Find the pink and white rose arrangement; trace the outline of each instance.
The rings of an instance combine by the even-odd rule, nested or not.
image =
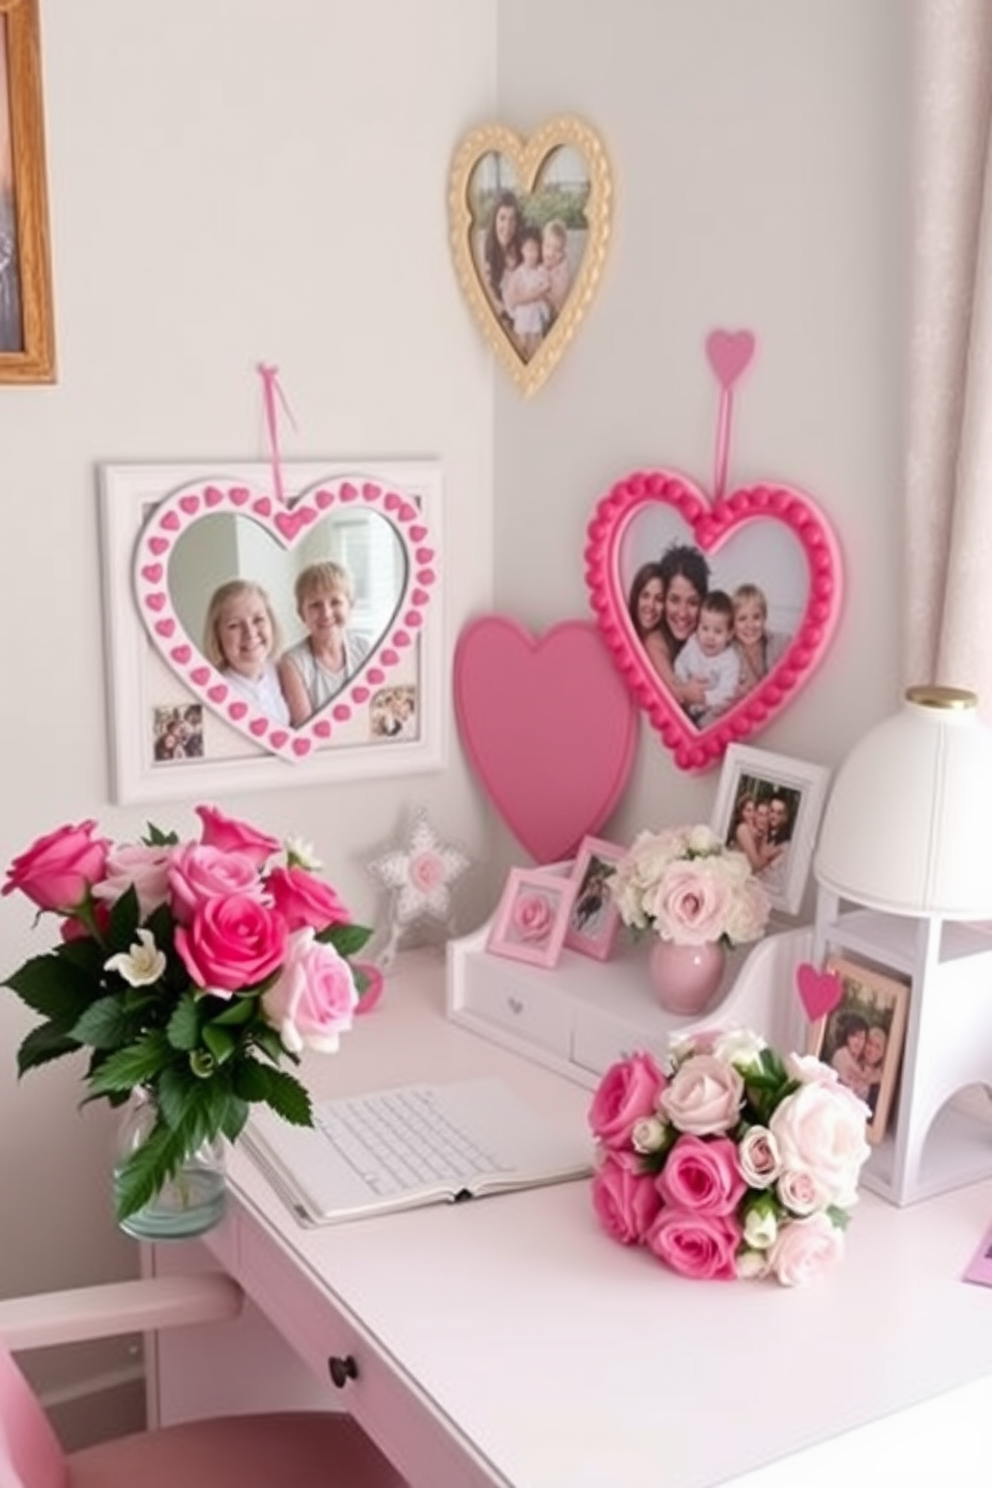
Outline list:
[[[645,1246],[659,1261],[687,1278],[728,1280],[771,1276],[786,1286],[806,1283],[839,1260],[861,1168],[870,1151],[865,1135],[868,1108],[820,1060],[792,1055],[783,1059],[752,1031],[704,1032],[675,1041],[666,1069],[643,1051],[613,1065],[602,1078],[589,1109],[589,1123],[597,1143],[598,1160],[592,1183],[592,1205],[602,1228],[619,1244]]]
[[[311,1101],[303,1084],[279,1066],[284,1056],[297,1063],[304,1048],[334,1052],[373,974],[351,961],[371,933],[356,923],[302,846],[281,841],[208,805],[195,808],[203,826],[198,841],[183,841],[152,826],[138,843],[116,843],[100,835],[95,820],[64,826],[32,843],[10,866],[1,893],[21,892],[39,908],[62,918],[58,945],[27,961],[4,981],[44,1021],[29,1032],[18,1050],[19,1073],[84,1048],[91,1050],[85,1076],[88,1095],[120,1106],[139,1085],[153,1090],[158,1113],[148,1140],[122,1165],[116,1185],[119,1220],[143,1207],[197,1146],[222,1134],[233,1142],[243,1128],[252,1102],[264,1102],[292,1124],[312,1125]]]
[[[745,855],[724,845],[708,826],[700,825],[641,832],[618,864],[608,883],[623,922],[637,932],[652,928],[661,938],[688,946],[716,942],[729,946],[755,941],[764,934],[771,907],[766,892],[754,876]]]

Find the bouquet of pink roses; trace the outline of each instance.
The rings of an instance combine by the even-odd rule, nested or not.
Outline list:
[[[247,1118],[250,1102],[265,1102],[292,1124],[312,1125],[310,1095],[296,1078],[277,1067],[284,1054],[296,1063],[305,1046],[331,1052],[350,1023],[367,976],[347,959],[363,946],[371,931],[353,923],[332,887],[316,875],[307,851],[201,805],[202,838],[184,842],[151,826],[141,843],[117,844],[96,835],[95,821],[64,827],[39,839],[10,865],[2,894],[20,890],[42,911],[61,916],[61,941],[53,949],[26,962],[4,982],[45,1021],[27,1034],[18,1051],[18,1073],[87,1047],[91,1051],[85,1077],[89,1099],[102,1097],[120,1106],[137,1086],[153,1091],[158,1114],[147,1141],[129,1157],[117,1175],[117,1215],[122,1220],[148,1202],[193,1150],[220,1135],[235,1141]]]
[[[702,1032],[674,1042],[668,1068],[663,1071],[649,1053],[639,1052],[609,1068],[590,1104],[589,1122],[600,1152],[592,1184],[593,1207],[605,1231],[620,1244],[646,1246],[660,1261],[686,1277],[708,1279],[774,1277],[786,1286],[804,1283],[841,1257],[849,1208],[856,1202],[859,1172],[870,1150],[864,1137],[868,1108],[817,1058],[791,1055],[784,1061],[753,1031]]]

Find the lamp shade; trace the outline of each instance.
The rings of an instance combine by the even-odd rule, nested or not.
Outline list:
[[[910,687],[899,711],[869,731],[840,766],[826,807],[814,861],[814,875],[821,886],[870,908],[902,915],[933,915],[962,920],[992,920],[992,730],[979,718],[975,693],[944,687]]]

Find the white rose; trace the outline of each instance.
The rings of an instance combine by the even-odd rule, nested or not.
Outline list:
[[[722,844],[719,839],[708,825],[697,825],[688,829],[687,838],[687,846],[689,851],[699,854],[710,854],[720,852]]]
[[[781,1171],[781,1159],[775,1139],[767,1127],[751,1126],[738,1146],[738,1159],[742,1174],[749,1187],[763,1189],[771,1187]]]
[[[736,1258],[736,1268],[738,1279],[762,1279],[769,1273],[770,1265],[767,1251],[753,1250],[748,1249],[739,1253]]]
[[[759,1067],[761,1053],[767,1046],[766,1041],[758,1034],[751,1030],[739,1028],[726,1031],[717,1040],[713,1051],[716,1056],[734,1065],[743,1073],[752,1067]]]
[[[778,1234],[778,1222],[774,1213],[768,1205],[761,1204],[748,1210],[744,1221],[743,1234],[745,1243],[754,1250],[763,1251],[769,1249],[773,1244]]]
[[[737,1124],[744,1093],[744,1084],[740,1073],[732,1066],[710,1054],[698,1054],[688,1059],[675,1071],[659,1100],[660,1110],[681,1132],[698,1136],[725,1133]]]
[[[664,1145],[666,1133],[666,1124],[656,1116],[640,1118],[631,1128],[631,1142],[635,1151],[642,1154],[647,1154],[661,1150]]]
[[[755,879],[750,879],[737,885],[727,916],[725,933],[733,944],[745,944],[761,938],[766,928],[771,906],[766,891]]]
[[[787,1170],[779,1176],[777,1184],[778,1196],[785,1207],[798,1216],[805,1217],[827,1207],[830,1201],[829,1195],[810,1173],[805,1171]]]
[[[838,1262],[843,1252],[843,1232],[831,1222],[825,1214],[818,1213],[806,1218],[796,1220],[780,1226],[778,1236],[769,1254],[770,1268],[782,1285],[803,1285],[813,1280],[824,1270]]]
[[[815,1083],[833,1085],[839,1084],[837,1072],[813,1055],[800,1055],[792,1052],[784,1061],[787,1074],[790,1078],[804,1084]]]
[[[806,1171],[831,1203],[845,1209],[856,1203],[858,1175],[870,1151],[865,1138],[867,1107],[842,1084],[806,1083],[779,1104],[769,1121],[769,1129],[777,1143],[784,1170]]]

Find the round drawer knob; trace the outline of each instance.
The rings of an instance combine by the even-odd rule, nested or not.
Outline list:
[[[344,1388],[349,1380],[357,1378],[358,1372],[356,1361],[352,1355],[342,1356],[330,1356],[328,1360],[328,1368],[333,1384],[339,1389]]]

